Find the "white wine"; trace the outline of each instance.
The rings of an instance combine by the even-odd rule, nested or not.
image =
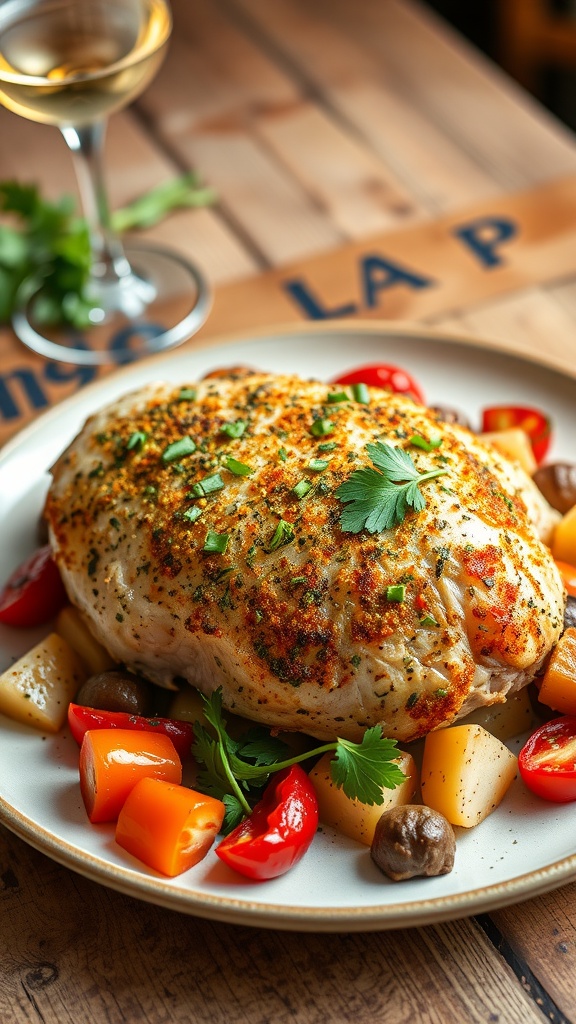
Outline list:
[[[81,127],[92,123],[125,106],[142,91],[155,74],[164,57],[172,25],[170,12],[165,0],[130,0],[121,4],[108,0],[10,0],[0,5],[0,103],[15,113],[35,121],[63,127],[68,126]]]

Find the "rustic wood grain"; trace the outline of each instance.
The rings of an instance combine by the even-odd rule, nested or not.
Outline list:
[[[93,1024],[103,1022],[198,1024],[285,1024],[296,1019],[304,1024],[372,1023],[481,1024],[492,1021],[502,1024],[539,1024],[542,1018],[516,978],[474,922],[466,920],[438,926],[391,933],[320,935],[266,931],[204,921],[153,907],[100,887],[56,865],[0,828],[0,1019],[3,1024]]]

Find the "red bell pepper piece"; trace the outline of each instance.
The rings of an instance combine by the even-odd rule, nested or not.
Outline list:
[[[53,618],[68,600],[57,566],[53,560],[50,546],[47,545],[37,550],[14,571],[0,592],[0,622],[15,627],[28,628],[43,624]]]
[[[492,406],[484,409],[482,413],[482,432],[495,432],[516,427],[522,428],[529,437],[536,461],[539,465],[543,461],[550,447],[552,439],[551,419],[543,412],[533,407],[513,406]]]
[[[162,734],[171,739],[180,758],[184,759],[191,756],[191,747],[194,739],[192,723],[166,718],[148,718],[125,712],[117,712],[95,709],[71,703],[68,709],[68,722],[70,730],[77,743],[81,746],[84,735],[88,730],[116,728]]]
[[[343,385],[363,384],[383,389],[394,393],[405,394],[422,404],[425,404],[424,396],[421,388],[414,378],[405,370],[394,365],[378,363],[363,366],[340,375],[330,382]]]
[[[566,716],[548,721],[538,728],[527,741],[519,754],[518,763],[520,775],[528,788],[543,799],[559,803],[576,801],[576,716]]]
[[[264,880],[282,875],[300,860],[312,842],[318,825],[318,802],[313,785],[307,775],[299,765],[293,765],[273,775],[260,801],[249,816],[221,842],[215,851],[222,861],[239,873],[251,879]]]

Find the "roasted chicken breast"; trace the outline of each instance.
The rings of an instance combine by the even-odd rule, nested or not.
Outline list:
[[[117,660],[165,687],[185,679],[207,694],[221,686],[225,707],[251,719],[324,738],[359,738],[367,726],[381,724],[385,734],[408,742],[482,705],[499,701],[531,680],[562,631],[564,587],[549,551],[539,538],[551,530],[554,514],[525,473],[460,426],[441,423],[436,415],[407,398],[370,388],[370,402],[328,400],[337,389],[326,384],[258,373],[215,378],[180,387],[160,382],[129,394],[94,415],[55,465],[46,507],[52,546],[71,600],[85,615],[94,634]],[[335,491],[355,470],[372,465],[365,444],[378,441],[407,450],[420,474],[441,468],[445,475],[425,480],[420,489],[426,507],[417,512],[408,507],[400,523],[377,533],[343,531],[341,517],[345,506]]]

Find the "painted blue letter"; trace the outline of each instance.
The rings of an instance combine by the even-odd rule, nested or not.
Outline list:
[[[430,287],[436,283],[433,279],[422,276],[404,268],[398,264],[380,256],[373,255],[365,257],[362,261],[362,271],[364,291],[364,304],[369,308],[378,306],[378,295],[380,291],[402,284],[414,289],[420,289]]]
[[[283,282],[283,286],[290,296],[294,299],[309,319],[318,320],[323,320],[354,315],[357,311],[357,307],[353,303],[330,310],[323,307],[308,288],[302,279],[294,279]]]
[[[517,223],[511,220],[493,217],[481,218],[455,230],[455,235],[464,241],[485,269],[500,266],[504,261],[496,250],[501,244],[514,238],[518,229]]]

